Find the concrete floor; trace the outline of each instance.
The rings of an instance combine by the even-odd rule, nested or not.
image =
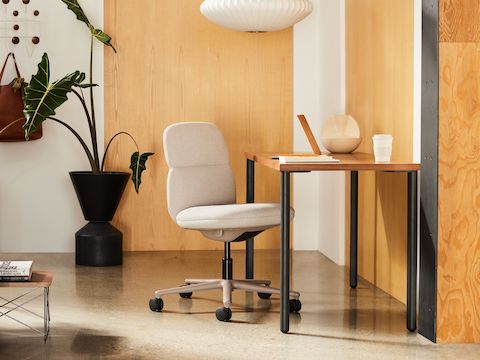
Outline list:
[[[480,345],[437,346],[417,334],[410,334],[405,328],[405,306],[362,280],[357,290],[349,290],[344,270],[317,252],[295,252],[293,262],[293,287],[300,292],[303,305],[301,313],[291,316],[291,334],[285,335],[279,332],[279,299],[261,300],[255,295],[239,291],[234,292],[233,318],[229,324],[216,321],[214,312],[221,304],[221,292],[207,292],[194,294],[192,300],[181,299],[176,295],[166,295],[164,313],[154,313],[149,310],[148,301],[155,289],[176,286],[186,277],[219,277],[222,252],[196,252],[127,253],[122,267],[102,268],[75,267],[73,254],[37,254],[25,255],[1,254],[4,259],[35,259],[35,268],[55,271],[55,278],[51,289],[52,325],[50,337],[45,344],[39,335],[5,318],[0,318],[0,359],[278,359],[480,359]],[[257,251],[256,256],[256,278],[271,278],[274,285],[278,284],[278,251]],[[244,252],[234,252],[234,272],[239,279],[243,276]],[[21,318],[41,327],[41,321],[26,315]],[[8,289],[0,289],[2,297],[15,295]],[[32,307],[41,310],[42,303],[38,301]]]

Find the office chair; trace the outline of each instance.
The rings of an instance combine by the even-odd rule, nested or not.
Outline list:
[[[280,294],[279,289],[270,287],[270,280],[236,280],[232,279],[233,269],[233,262],[230,256],[230,243],[244,241],[280,224],[281,213],[279,204],[269,203],[259,203],[237,204],[234,175],[229,164],[227,147],[220,131],[213,124],[204,122],[186,122],[174,124],[166,128],[163,135],[164,153],[169,170],[167,182],[167,195],[168,211],[174,222],[182,228],[199,231],[208,239],[224,242],[224,255],[222,263],[222,279],[185,279],[185,285],[179,287],[155,291],[155,298],[149,301],[150,310],[160,312],[164,305],[162,295],[178,293],[182,298],[190,298],[193,292],[222,289],[224,306],[216,310],[216,316],[219,321],[230,321],[232,314],[230,309],[233,289],[257,292],[261,299],[267,299],[273,294]],[[300,293],[291,291],[290,312],[297,312],[301,310]]]

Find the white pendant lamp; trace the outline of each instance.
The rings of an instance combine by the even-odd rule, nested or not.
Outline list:
[[[302,20],[312,12],[313,6],[309,0],[204,0],[199,9],[203,15],[211,21],[216,24],[233,30],[251,32],[257,32],[278,31],[289,27]]]

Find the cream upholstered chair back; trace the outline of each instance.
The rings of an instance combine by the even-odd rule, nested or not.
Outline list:
[[[169,214],[176,223],[178,213],[185,209],[197,206],[232,204],[236,202],[236,193],[234,176],[229,163],[228,151],[222,134],[214,124],[203,122],[184,122],[171,125],[164,130],[163,137],[164,152],[169,171],[167,181],[167,200]]]

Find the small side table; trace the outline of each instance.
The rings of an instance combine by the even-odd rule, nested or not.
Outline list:
[[[43,335],[45,342],[49,336],[50,324],[49,291],[49,289],[53,280],[53,273],[46,271],[33,271],[31,280],[24,282],[0,282],[0,288],[29,288],[28,291],[10,300],[0,296],[0,300],[6,301],[4,303],[0,303],[0,318],[4,316],[21,324]],[[11,313],[17,309],[21,309],[32,315],[43,319],[44,323],[43,332],[14,317]],[[42,296],[43,294],[44,306],[44,311],[43,316],[32,311],[26,308],[25,305]]]

